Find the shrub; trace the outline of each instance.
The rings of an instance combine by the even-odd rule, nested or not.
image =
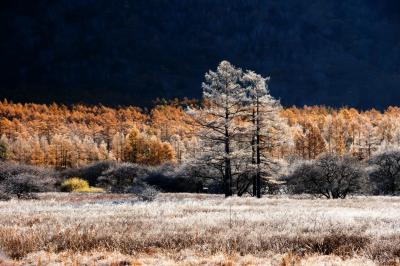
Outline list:
[[[287,183],[292,189],[294,193],[307,193],[325,196],[327,198],[345,198],[349,193],[362,192],[366,191],[366,173],[360,162],[353,158],[345,156],[342,157],[337,155],[330,154],[326,154],[314,160],[304,162],[297,166],[287,178]]]
[[[8,162],[2,162],[0,165],[0,193],[3,194],[3,198],[6,198],[15,195],[19,198],[37,198],[33,193],[41,192],[54,191],[56,180],[55,176],[55,172],[51,169],[12,163]]]
[[[153,201],[157,196],[159,192],[158,190],[152,187],[145,184],[139,184],[130,188],[129,192],[135,194],[140,200],[147,201]]]
[[[46,187],[48,185],[45,180],[40,179],[33,175],[25,173],[10,177],[3,181],[1,185],[1,189],[3,193],[11,195],[15,195],[19,198],[28,199],[32,199],[37,197],[33,193],[43,192],[47,191]]]
[[[73,176],[78,176],[82,178],[83,179],[88,181],[90,186],[98,186],[98,179],[103,173],[104,172],[113,167],[116,165],[116,162],[110,161],[98,161],[100,162],[95,162],[85,166],[78,168],[73,168],[64,170],[61,174],[62,178],[67,178]]]
[[[96,187],[87,187],[89,188],[84,188],[78,189],[72,192],[90,193],[101,193],[105,192],[104,189]]]
[[[3,192],[0,192],[0,201],[7,201],[11,199],[11,196]]]
[[[55,171],[49,168],[44,168],[40,167],[21,164],[19,164],[11,162],[0,162],[0,182],[8,178],[22,174],[29,174],[36,177],[34,178],[37,179],[44,179],[48,181],[52,180],[52,181],[56,182],[56,175]],[[50,190],[52,188],[46,188]]]
[[[106,191],[102,188],[96,187],[90,187],[88,188],[82,189],[78,189],[78,190],[74,192],[78,192],[93,193],[103,193]]]
[[[370,179],[374,185],[374,189],[376,194],[391,194],[393,195],[400,192],[400,152],[399,148],[394,150],[389,150],[381,152],[372,156],[369,162],[371,166],[370,173]]]
[[[147,167],[135,164],[129,163],[124,163],[117,165],[115,165],[103,173],[101,177],[98,178],[100,186],[112,192],[117,193],[127,193],[134,186],[138,185],[142,185],[143,181],[143,178],[147,176],[148,172],[149,171]]]
[[[203,188],[203,183],[202,185],[201,179],[190,176],[188,172],[186,167],[176,169],[173,165],[168,164],[150,169],[148,174],[144,179],[146,183],[159,189],[165,192],[201,192]]]
[[[61,191],[68,192],[80,192],[93,193],[97,193],[104,192],[103,188],[90,187],[88,181],[82,179],[80,178],[75,177],[67,179],[61,184]]]
[[[89,185],[88,181],[75,177],[67,179],[61,184],[61,191],[66,192],[76,192],[84,190],[88,190],[90,188]]]

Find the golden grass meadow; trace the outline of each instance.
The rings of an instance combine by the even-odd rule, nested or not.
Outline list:
[[[137,201],[132,195],[64,193],[43,193],[38,200],[0,202],[0,244],[2,265],[399,265],[400,259],[400,197],[357,197],[341,200],[327,200],[297,197],[266,197],[262,199],[232,197],[225,200],[222,196],[196,194],[161,194],[152,202]]]

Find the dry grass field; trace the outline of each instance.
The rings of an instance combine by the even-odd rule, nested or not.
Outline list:
[[[182,194],[162,194],[153,202],[140,202],[130,195],[49,193],[40,195],[40,200],[0,202],[0,260],[2,265],[398,265],[400,261],[400,197],[359,197],[339,200],[275,197],[256,199],[235,197],[228,199],[218,196]]]

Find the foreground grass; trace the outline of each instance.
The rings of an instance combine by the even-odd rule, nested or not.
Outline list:
[[[114,261],[132,264],[174,265],[179,262],[185,265],[211,264],[227,265],[236,264],[251,265],[255,264],[288,265],[299,263],[316,266],[322,262],[353,265],[395,264],[400,262],[400,197],[361,197],[343,200],[328,200],[276,198],[266,198],[259,200],[251,198],[236,198],[226,199],[216,196],[181,194],[162,194],[154,202],[140,202],[128,195],[91,194],[43,194],[40,201],[22,201],[0,202],[0,248],[3,254],[3,261],[10,261],[34,264],[56,262],[71,264],[83,262],[90,265],[94,263],[108,265]]]

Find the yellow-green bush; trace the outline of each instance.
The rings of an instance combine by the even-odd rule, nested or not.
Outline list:
[[[104,189],[96,187],[91,187],[87,188],[84,188],[78,189],[72,192],[79,192],[94,193],[99,193],[104,192]]]
[[[87,181],[80,178],[74,177],[72,178],[66,179],[61,185],[61,191],[68,192],[104,192],[104,190],[100,188],[90,187],[88,182]]]
[[[75,177],[67,179],[61,184],[61,190],[65,192],[74,192],[78,190],[87,189],[89,189],[89,183],[85,180]]]

